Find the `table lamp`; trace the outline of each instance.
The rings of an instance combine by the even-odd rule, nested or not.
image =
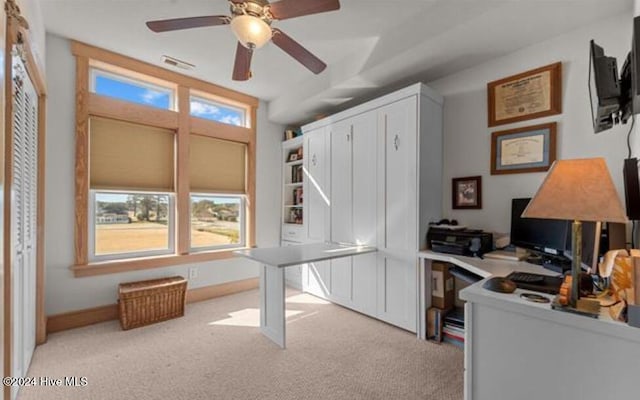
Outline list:
[[[581,267],[582,229],[581,221],[624,223],[628,222],[624,208],[613,183],[610,173],[603,158],[560,160],[554,162],[541,186],[523,213],[521,217],[530,218],[572,220],[572,255],[570,307],[576,307],[579,296],[579,286]]]

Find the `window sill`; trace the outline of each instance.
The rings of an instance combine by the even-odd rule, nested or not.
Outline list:
[[[73,272],[75,278],[95,276],[141,270],[167,267],[177,265],[202,262],[235,258],[233,251],[247,249],[247,247],[242,248],[228,249],[217,251],[212,251],[195,253],[183,255],[168,255],[120,260],[107,261],[91,263],[83,265],[74,265],[70,267]]]

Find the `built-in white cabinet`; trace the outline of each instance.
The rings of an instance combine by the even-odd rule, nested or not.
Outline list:
[[[379,165],[380,187],[378,192],[379,208],[379,219],[383,222],[378,241],[378,318],[412,331],[416,330],[417,313],[416,264],[417,238],[417,216],[418,212],[417,195],[417,96],[413,96],[383,107],[378,112],[378,122],[381,147],[378,157],[381,161]],[[441,197],[440,191],[433,193]]]
[[[282,160],[283,158],[282,179],[282,240],[288,241],[303,242],[306,240],[306,233],[307,225],[303,211],[304,205],[304,156],[303,137],[301,136],[282,143]]]
[[[418,305],[417,251],[425,246],[426,223],[441,218],[442,188],[442,98],[424,85],[418,84],[304,126],[304,232],[300,242],[326,241],[372,245],[379,249],[376,253],[304,265],[301,271],[302,287],[305,291],[411,331],[416,332]]]
[[[306,216],[307,226],[307,240],[310,242],[325,242],[328,226],[329,195],[330,195],[328,183],[329,165],[329,153],[327,149],[329,141],[326,128],[319,128],[304,135],[304,151],[307,156],[305,160],[304,181],[304,191],[306,195],[306,200],[304,210]]]

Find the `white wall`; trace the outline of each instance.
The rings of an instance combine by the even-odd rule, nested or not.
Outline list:
[[[118,274],[114,274],[75,279],[69,267],[74,263],[74,219],[75,99],[75,61],[70,51],[70,42],[64,38],[47,34],[46,39],[46,61],[49,92],[47,119],[46,211],[46,313],[49,315],[115,303],[117,296],[117,285],[121,282],[148,279],[179,274],[187,278],[189,267],[198,267],[198,277],[189,282],[190,289],[258,276],[257,265],[243,259],[235,259]],[[256,238],[258,246],[275,246],[279,244],[280,230],[280,152],[283,127],[266,121],[266,104],[261,103],[258,112],[257,153]]]
[[[529,47],[481,65],[428,84],[445,96],[444,119],[444,169],[443,216],[457,219],[461,224],[498,232],[509,232],[511,199],[518,197],[531,197],[544,179],[546,173],[533,173],[490,176],[490,154],[491,132],[554,121],[558,121],[558,159],[605,157],[622,199],[624,199],[622,176],[623,159],[627,156],[626,137],[629,126],[619,126],[595,136],[592,129],[588,88],[589,41],[593,39],[604,48],[607,55],[617,57],[620,69],[630,48],[632,15],[624,14]],[[561,115],[487,129],[487,83],[502,78],[562,60],[563,66],[563,90],[562,99],[563,111]],[[483,210],[451,210],[451,178],[482,175]]]
[[[45,68],[45,30],[42,12],[40,7],[39,0],[17,0],[16,3],[19,7],[22,15],[27,21],[29,24],[29,34],[31,41],[32,50],[36,63],[44,74]]]

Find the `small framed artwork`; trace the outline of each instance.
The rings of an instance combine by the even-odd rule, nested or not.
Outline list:
[[[452,181],[452,209],[482,209],[482,176],[471,176],[473,177],[453,178]]]
[[[299,159],[297,151],[293,151],[295,152],[291,152],[288,156],[288,162],[298,161],[297,160]]]
[[[491,149],[491,175],[536,172],[543,172],[548,170],[556,158],[556,139],[557,123],[550,123],[496,132],[492,132]]]
[[[488,83],[487,87],[488,93],[488,126],[492,127],[500,125],[558,114],[562,112],[561,100],[562,92],[562,63],[558,62],[553,64],[528,71],[496,81]]]

